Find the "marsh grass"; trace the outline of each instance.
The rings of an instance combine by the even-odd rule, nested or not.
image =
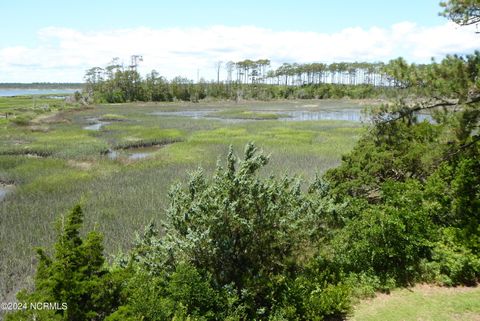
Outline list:
[[[114,114],[104,114],[98,119],[101,121],[126,121],[128,118],[122,115]]]
[[[13,118],[27,114],[33,115],[37,115],[50,112],[64,110],[84,108],[76,103],[69,103],[64,100],[52,98],[52,95],[26,95],[24,96],[0,97],[0,115],[5,115],[9,118]]]
[[[220,103],[212,104],[151,104],[103,105],[88,109],[80,108],[61,111],[61,115],[47,114],[35,120],[35,126],[46,126],[47,131],[32,131],[30,126],[18,126],[0,117],[0,181],[15,183],[15,189],[0,202],[0,298],[13,299],[14,294],[19,288],[32,284],[31,276],[36,265],[33,248],[37,246],[50,247],[55,237],[54,222],[80,200],[85,210],[85,230],[95,229],[104,233],[106,253],[110,255],[128,249],[136,232],[141,230],[149,221],[162,222],[167,204],[167,193],[173,183],[184,182],[187,174],[200,166],[208,173],[214,169],[217,159],[223,161],[230,145],[241,155],[246,142],[253,141],[272,157],[262,175],[295,175],[303,177],[307,182],[315,175],[339,163],[341,154],[348,152],[364,129],[361,124],[338,121],[285,122],[276,120],[248,121],[233,123],[212,119],[193,119],[186,117],[161,117],[150,114],[158,110],[213,109],[223,113],[226,107]],[[105,155],[106,151],[114,149],[129,149],[154,145],[163,145],[148,158],[141,160],[109,159]],[[235,107],[243,113],[252,110],[286,109],[297,108],[293,102],[283,102],[278,105],[265,103]],[[126,120],[113,122],[104,126],[98,132],[82,129],[89,120],[107,115]]]

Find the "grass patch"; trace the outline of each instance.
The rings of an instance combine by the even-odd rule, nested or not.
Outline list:
[[[78,104],[67,103],[63,100],[52,98],[52,95],[26,95],[24,96],[0,97],[0,113],[9,113],[18,114],[26,111],[31,112],[41,113],[48,112],[56,110],[63,110],[78,107]]]
[[[127,120],[127,117],[123,116],[124,115],[112,114],[104,114],[98,119],[101,121],[123,121]]]
[[[10,118],[10,122],[19,126],[25,126],[29,125],[34,116],[25,114],[16,116]]]
[[[475,321],[480,319],[480,288],[466,288],[462,287],[456,288],[449,288],[421,285],[411,289],[402,289],[393,291],[390,295],[384,294],[380,294],[374,299],[362,301],[356,308],[354,314],[349,320],[352,321],[400,321],[404,320],[453,321]]]
[[[107,140],[114,149],[124,149],[142,147],[146,147],[156,145],[164,145],[183,140],[184,135],[180,130],[174,129],[164,129],[152,126],[153,127],[148,126],[125,124],[115,123],[117,124],[106,125],[104,129],[106,132],[102,137]]]

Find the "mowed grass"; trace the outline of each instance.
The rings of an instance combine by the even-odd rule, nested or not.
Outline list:
[[[480,320],[480,287],[470,288],[461,287],[455,288],[447,288],[423,285],[419,285],[412,289],[406,289],[394,290],[390,295],[382,294],[378,295],[376,298],[364,301],[357,305],[352,317],[347,320],[351,321],[476,321]]]
[[[168,204],[168,191],[173,184],[185,182],[189,173],[200,166],[208,172],[212,172],[218,159],[224,161],[230,144],[241,157],[246,142],[253,141],[270,156],[270,163],[261,174],[268,176],[301,176],[307,184],[317,175],[338,164],[342,155],[352,149],[363,130],[362,124],[337,121],[288,122],[276,120],[258,120],[230,122],[219,119],[193,119],[188,117],[152,115],[152,112],[164,110],[179,111],[205,108],[221,112],[230,107],[222,104],[138,104],[104,105],[86,109],[58,110],[37,115],[27,124],[20,125],[0,118],[0,184],[14,185],[13,189],[0,204],[0,297],[12,300],[15,292],[31,284],[36,262],[33,248],[38,246],[50,248],[55,239],[55,222],[79,201],[85,210],[85,230],[96,229],[105,235],[105,245],[107,257],[126,250],[131,246],[135,234],[151,221],[161,224]],[[273,108],[286,109],[297,108],[291,102],[237,106],[237,111],[261,110]],[[130,159],[127,155],[137,147],[157,145],[154,152],[147,158],[139,160]],[[96,131],[83,129],[87,125],[102,120],[109,122]],[[117,150],[120,156],[111,160],[106,153],[110,150]]]

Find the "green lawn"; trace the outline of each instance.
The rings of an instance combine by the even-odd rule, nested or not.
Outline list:
[[[390,295],[382,294],[373,299],[363,301],[356,307],[353,315],[348,321],[476,321],[480,320],[480,287],[470,288],[461,287],[455,288],[449,288],[420,285],[412,289],[408,289],[394,290]]]

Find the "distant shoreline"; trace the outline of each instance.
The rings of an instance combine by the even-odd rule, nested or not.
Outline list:
[[[0,83],[0,89],[17,90],[21,90],[28,89],[32,90],[37,89],[61,89],[78,90],[82,90],[85,84],[81,83]]]
[[[0,97],[10,97],[33,96],[57,95],[65,96],[66,95],[71,95],[77,91],[82,91],[82,88],[59,88],[57,87],[47,88],[3,88],[0,87]]]

